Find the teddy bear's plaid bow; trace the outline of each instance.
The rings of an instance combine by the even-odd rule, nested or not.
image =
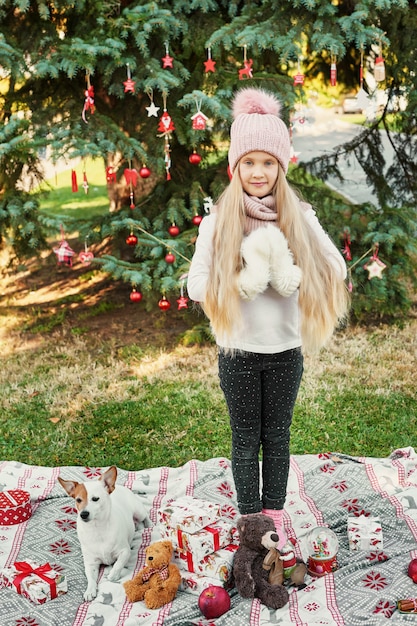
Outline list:
[[[144,582],[145,582],[150,579],[150,577],[154,574],[159,574],[162,580],[167,580],[168,576],[168,565],[165,565],[159,568],[147,568],[142,574],[142,578]]]

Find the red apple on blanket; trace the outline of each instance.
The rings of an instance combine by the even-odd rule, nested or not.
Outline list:
[[[202,613],[207,619],[211,619],[219,617],[229,610],[231,603],[229,594],[223,587],[215,585],[210,585],[202,591],[199,597],[198,605]]]
[[[413,582],[417,584],[417,558],[415,558],[410,561],[408,568],[408,575],[413,581]]]

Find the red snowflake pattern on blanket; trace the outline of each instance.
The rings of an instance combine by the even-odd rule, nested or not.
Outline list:
[[[373,613],[377,614],[381,614],[385,616],[383,617],[389,618],[392,616],[396,608],[395,604],[389,601],[379,600],[379,601],[376,605],[373,611]]]
[[[58,540],[58,541],[52,544],[50,544],[50,551],[56,555],[62,555],[67,554],[71,552],[71,550],[70,546],[68,542],[63,540]]]
[[[381,574],[378,572],[372,571],[367,574],[363,580],[364,586],[376,590],[381,590],[385,588],[388,584],[387,579]]]

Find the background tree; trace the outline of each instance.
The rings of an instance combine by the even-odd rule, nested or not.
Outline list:
[[[361,53],[372,67],[378,43],[383,44],[389,75],[385,84],[392,95],[402,86],[407,89],[408,109],[398,114],[398,132],[393,134],[387,124],[387,110],[381,115],[398,157],[386,172],[377,125],[366,129],[360,138],[326,158],[292,168],[290,175],[313,203],[318,195],[304,171],[308,170],[323,179],[337,171],[340,154],[355,152],[379,201],[378,207],[357,208],[339,201],[336,212],[334,197],[320,195],[316,203],[320,218],[342,248],[345,229],[350,229],[354,263],[370,245],[385,236],[384,258],[394,269],[387,280],[366,282],[362,265],[356,265],[355,276],[358,314],[372,289],[378,291],[377,309],[381,315],[411,304],[403,282],[414,278],[415,249],[408,236],[414,227],[415,185],[415,128],[416,90],[414,34],[417,20],[415,3],[404,0],[294,0],[254,2],[202,1],[143,2],[84,0],[48,2],[0,0],[0,236],[20,254],[46,245],[46,236],[59,230],[58,222],[40,211],[38,196],[28,192],[27,181],[38,182],[42,177],[40,155],[46,150],[51,159],[101,157],[117,178],[108,182],[110,213],[102,219],[76,224],[82,236],[89,235],[89,242],[111,238],[112,252],[97,259],[104,270],[144,291],[168,294],[178,290],[178,279],[186,272],[197,230],[192,218],[203,213],[205,197],[215,198],[227,182],[226,159],[231,97],[238,87],[255,85],[275,91],[284,104],[283,114],[287,123],[301,92],[292,79],[300,63],[306,76],[314,76],[326,84],[332,58],[338,59],[339,81],[357,88]],[[138,177],[132,187],[126,183],[125,169],[139,171],[145,164],[152,174],[147,178]],[[199,110],[208,118],[206,129],[194,130],[191,118]],[[165,134],[159,127],[165,109],[175,129]],[[131,232],[139,238],[137,246],[127,249],[125,239]],[[194,150],[203,157],[199,166],[189,162]],[[241,81],[238,73],[252,60],[252,68]],[[182,233],[173,238],[167,229],[175,223]],[[392,210],[404,219],[392,229]],[[164,260],[168,250],[177,257],[173,265]],[[156,118],[146,109],[153,103],[159,110]],[[125,85],[129,75],[134,84],[131,90]],[[211,71],[203,64],[212,57]]]

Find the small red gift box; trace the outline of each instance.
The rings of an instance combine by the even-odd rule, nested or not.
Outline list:
[[[12,525],[27,521],[31,516],[32,513],[30,499],[30,494],[26,491],[17,489],[15,490],[7,490],[0,492],[0,525]]]
[[[10,567],[3,569],[0,574],[0,581],[5,586],[15,590],[19,594],[36,604],[42,604],[67,592],[67,582],[65,576],[52,568],[48,563],[40,565],[28,560],[29,561],[16,562]]]

